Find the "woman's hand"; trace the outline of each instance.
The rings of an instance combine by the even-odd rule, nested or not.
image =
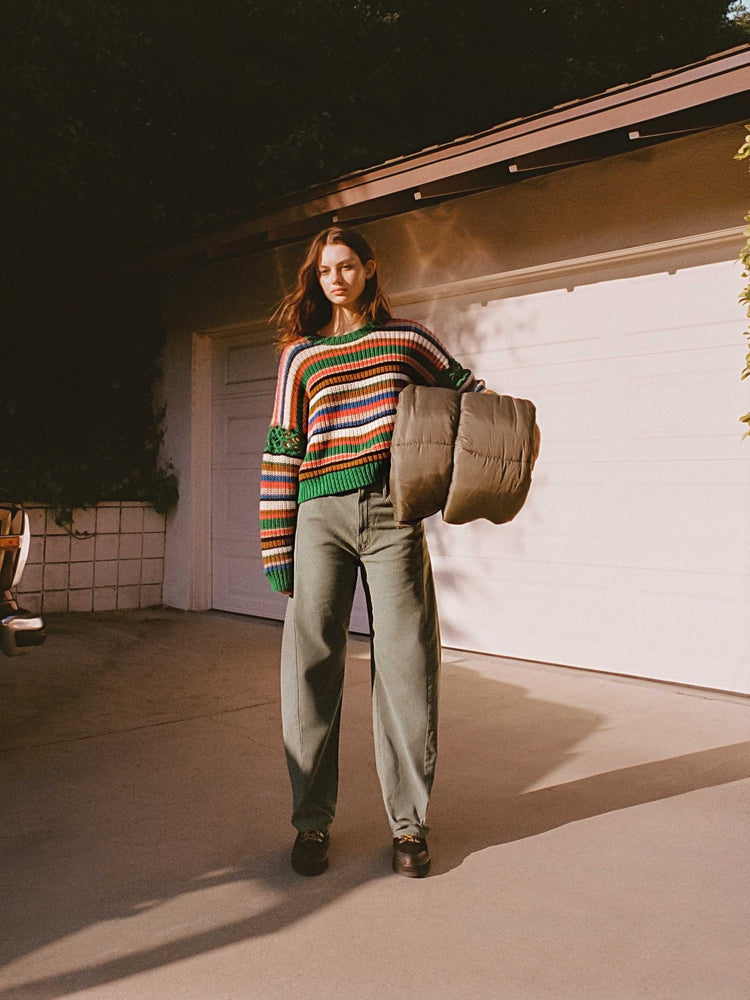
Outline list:
[[[533,471],[534,466],[539,455],[540,450],[541,436],[539,426],[535,422],[534,429],[533,454],[532,455],[531,466]]]
[[[288,597],[292,597],[293,592],[290,590],[283,590],[279,592]]]

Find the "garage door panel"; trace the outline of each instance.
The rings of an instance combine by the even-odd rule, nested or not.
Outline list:
[[[543,563],[561,561],[571,564],[583,563],[605,565],[620,558],[620,546],[615,532],[607,530],[626,513],[624,501],[618,509],[616,490],[608,484],[582,486],[577,483],[555,484],[544,487],[534,485],[534,504],[529,498],[522,512],[513,522],[496,526],[484,521],[473,523],[472,531],[464,532],[464,526],[447,525],[437,522],[429,526],[428,537],[431,550],[439,555],[474,558],[481,562],[503,560]]]
[[[217,340],[214,345],[213,358],[213,382],[214,392],[219,395],[244,394],[253,389],[257,384],[270,383],[272,392],[276,377],[276,361],[273,349],[268,342],[259,342],[257,336],[239,335],[234,337]]]
[[[248,398],[215,400],[214,405],[212,450],[213,450],[213,468],[251,468],[259,473],[274,399],[264,394]]]
[[[718,322],[737,323],[736,307],[739,272],[733,261],[680,270],[675,273],[655,274],[612,284],[611,307],[619,311],[625,321],[628,334],[662,329],[671,332],[700,325],[708,328]]]
[[[710,677],[720,676],[721,687],[741,691],[748,691],[747,664],[747,625],[746,602],[739,596],[723,596],[719,598],[672,588],[668,593],[655,593],[645,587],[637,596],[634,621],[635,646],[634,651],[635,663],[644,662],[660,679],[701,686],[710,686]]]
[[[446,525],[436,521],[428,526],[428,540],[434,557],[464,557],[476,561],[478,568],[488,561],[535,562],[540,566],[550,562],[563,562],[569,565],[617,565],[678,572],[682,571],[735,574],[738,586],[750,587],[750,519],[746,516],[748,484],[711,483],[660,483],[583,485],[579,483],[553,483],[544,488],[534,486],[534,497],[514,522],[496,527],[480,521],[466,526]],[[735,528],[722,536],[709,529],[719,509]]]
[[[467,351],[476,350],[481,344],[493,344],[495,349],[521,351],[560,347],[570,344],[584,345],[582,349],[585,355],[588,344],[595,345],[604,337],[609,337],[617,327],[617,316],[599,308],[600,291],[591,292],[589,285],[569,291],[565,288],[522,295],[486,299],[468,308],[463,321],[436,314],[442,329],[450,330],[451,343]],[[461,330],[457,336],[453,336],[453,326]]]
[[[214,538],[231,538],[241,540],[251,538],[259,549],[259,499],[260,489],[259,478],[252,469],[238,470],[228,470],[216,469],[212,481],[212,511],[213,527],[212,532]]]
[[[723,262],[674,272],[665,271],[632,277],[578,283],[573,279],[571,290],[554,300],[555,310],[565,328],[599,332],[604,340],[660,331],[671,335],[677,330],[690,328],[695,325],[712,325],[718,322],[736,322],[736,297],[738,293],[738,271],[733,262]],[[541,304],[546,300],[534,295],[523,297]]]
[[[584,443],[603,442],[607,434],[608,423],[602,420],[608,408],[607,394],[601,378],[589,378],[536,384],[533,400],[537,408],[537,417],[543,436],[543,442],[546,454],[548,446],[561,442],[574,443],[577,449]]]
[[[451,343],[471,367],[491,375],[509,368],[549,363],[562,364],[611,357],[615,344],[619,354],[647,355],[667,351],[679,352],[711,345],[736,347],[737,325],[736,301],[738,293],[737,271],[721,263],[698,275],[696,268],[675,275],[659,274],[584,285],[571,289],[492,301],[473,307],[474,322],[469,332],[449,333]]]
[[[263,574],[262,562],[256,545],[231,539],[217,540],[213,541],[215,550],[213,576],[214,606],[223,610],[283,620],[287,601],[285,596],[273,592]]]
[[[627,560],[631,565],[668,570],[724,574],[735,574],[739,586],[744,576],[745,586],[750,586],[750,531],[747,514],[747,487],[702,483],[698,484],[681,484],[678,490],[671,484],[642,484],[629,490],[626,503],[631,513],[628,526]],[[711,529],[718,512],[732,527],[731,531],[719,532]]]
[[[659,330],[672,331],[677,328],[688,328],[695,324],[714,324],[717,320],[736,321],[735,307],[738,273],[733,261],[678,270],[674,272],[665,271],[590,285],[575,290],[593,301],[595,308],[604,307],[623,333]]]
[[[477,580],[475,570],[459,561],[444,562],[436,572],[443,638],[447,646],[493,653],[501,643],[507,656],[601,670],[604,662],[607,671],[710,687],[710,677],[720,677],[726,689],[747,691],[747,628],[743,600],[720,585],[717,593],[711,593],[694,573],[682,578],[680,587],[651,572],[613,568],[545,566],[543,578],[498,565]],[[471,598],[472,615],[460,614],[468,592]]]
[[[747,391],[737,378],[727,377],[736,359],[736,347],[675,357],[660,356],[649,363],[641,357],[605,362],[581,362],[576,369],[579,379],[569,380],[570,371],[545,367],[532,373],[517,370],[505,374],[506,392],[534,400],[542,436],[542,449],[538,468],[548,463],[600,461],[668,461],[742,459],[738,449],[741,433],[738,417],[747,407]]]
[[[585,342],[572,341],[563,345],[554,345],[554,353],[550,345],[541,345],[537,348],[488,350],[486,346],[470,354],[460,353],[451,345],[452,352],[458,356],[463,364],[484,380],[495,391],[506,394],[514,394],[512,384],[508,380],[509,373],[525,369],[545,369],[551,364],[559,365],[574,364],[587,361],[594,362],[602,360],[602,353],[598,339],[592,338]],[[503,336],[499,333],[495,336]]]
[[[690,439],[714,456],[715,437],[726,437],[737,441],[737,421],[739,413],[732,405],[740,402],[739,395],[727,385],[728,364],[718,364],[714,351],[709,356],[702,352],[705,366],[665,370],[664,363],[657,366],[660,370],[641,375],[628,375],[626,390],[628,403],[626,435],[632,442],[640,442],[645,439],[664,437]]]
[[[509,394],[513,391],[507,387],[507,376],[510,371],[527,368],[544,368],[550,365],[576,364],[587,361],[595,362],[606,358],[606,352],[599,337],[573,339],[565,343],[543,343],[535,347],[528,346],[521,348],[499,347],[491,348],[492,341],[482,341],[473,352],[461,352],[453,344],[449,345],[452,352],[458,356],[463,364],[482,378],[497,391]],[[505,333],[499,329],[494,336],[504,341]]]
[[[433,556],[452,556],[479,559],[485,558],[494,559],[526,560],[532,558],[534,551],[539,548],[538,538],[539,532],[530,527],[534,517],[531,511],[531,495],[524,509],[524,517],[503,525],[491,525],[483,520],[460,525],[445,525],[437,514],[425,523],[429,547]]]
[[[593,665],[603,645],[622,630],[622,615],[632,618],[631,597],[616,594],[615,577],[604,568],[544,566],[544,573],[527,574],[508,564],[490,565],[478,580],[472,566],[461,560],[449,560],[436,571],[443,640],[447,646],[495,653],[499,643],[507,656],[553,662]],[[618,647],[617,670],[634,646],[628,636]],[[472,613],[460,612],[468,596],[471,601]]]
[[[736,318],[732,321],[720,321],[714,320],[702,323],[693,322],[664,329],[650,329],[626,332],[623,339],[623,353],[647,356],[665,352],[677,353],[723,347],[736,348],[737,325]]]
[[[742,487],[746,495],[750,482],[750,460],[745,459],[743,448],[739,447],[735,450],[735,460],[717,463],[713,458],[700,461],[683,461],[675,460],[667,462],[649,461],[618,463],[616,471],[620,474],[622,482],[649,485],[670,484],[679,492],[682,486],[702,483],[723,486],[735,486]],[[576,473],[574,469],[555,469],[556,480],[565,475],[575,477]]]
[[[463,363],[500,391],[506,392],[501,376],[511,371],[552,366],[574,365],[631,358],[657,359],[663,355],[670,355],[671,363],[683,364],[679,358],[692,352],[717,350],[736,351],[737,345],[738,325],[735,318],[734,322],[718,322],[702,325],[680,326],[667,330],[649,330],[614,336],[594,336],[560,343],[552,341],[534,346],[492,348],[492,339],[478,343],[472,352],[459,354]],[[505,342],[505,331],[498,329],[494,336]],[[694,359],[693,368],[703,362],[701,357]]]

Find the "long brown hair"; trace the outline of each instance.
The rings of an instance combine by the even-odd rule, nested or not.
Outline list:
[[[272,316],[272,322],[278,324],[279,330],[277,342],[280,349],[296,340],[316,334],[332,319],[332,305],[324,295],[318,279],[318,266],[323,247],[329,244],[343,244],[355,253],[364,266],[375,257],[373,251],[362,235],[355,230],[334,226],[324,230],[313,239],[304,262],[298,272],[296,286],[282,301]],[[371,278],[367,279],[361,298],[361,313],[364,319],[378,323],[392,318],[391,307],[385,294],[380,286],[376,268]]]

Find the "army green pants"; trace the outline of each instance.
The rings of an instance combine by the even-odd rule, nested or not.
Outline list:
[[[283,634],[281,680],[283,731],[293,797],[292,824],[299,830],[328,828],[334,817],[337,799],[339,735],[348,626],[358,572],[362,575],[370,615],[373,722],[376,762],[389,824],[394,836],[407,833],[423,835],[437,752],[437,717],[440,644],[432,571],[422,526],[397,528],[385,481],[346,494],[309,500],[300,504],[295,543],[294,593],[288,605]]]

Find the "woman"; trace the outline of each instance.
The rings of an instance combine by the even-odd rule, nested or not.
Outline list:
[[[398,394],[409,382],[479,392],[485,385],[454,360],[433,334],[418,323],[395,319],[380,286],[373,252],[360,233],[333,226],[314,238],[295,286],[279,307],[281,357],[273,416],[263,460],[261,495],[261,536],[265,571],[273,589],[289,596],[282,646],[282,711],[284,738],[293,796],[292,825],[299,831],[292,852],[292,867],[302,875],[318,875],[328,867],[329,827],[335,815],[338,780],[338,743],[348,625],[358,572],[362,575],[371,622],[373,719],[377,767],[393,841],[393,869],[412,878],[426,875],[430,865],[426,817],[437,752],[437,707],[440,643],[432,574],[422,526],[396,528],[388,492],[388,464]]]

